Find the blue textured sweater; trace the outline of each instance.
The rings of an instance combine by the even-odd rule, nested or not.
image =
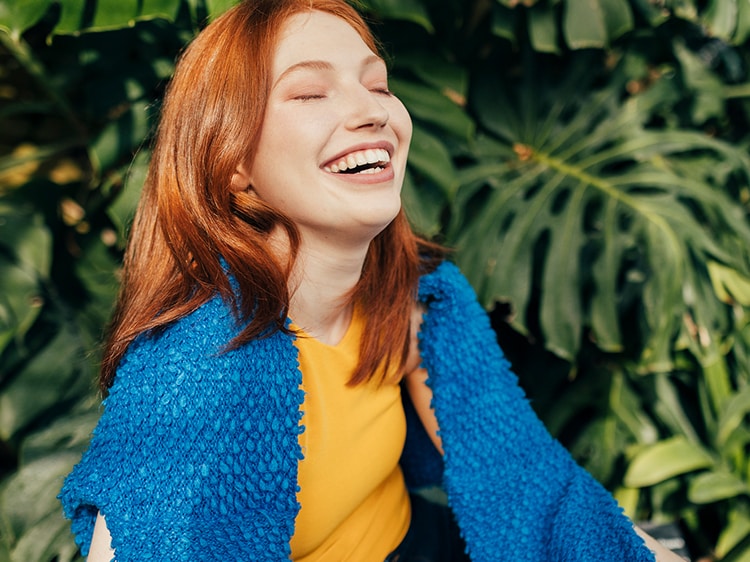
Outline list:
[[[105,515],[118,561],[288,560],[296,513],[297,467],[301,454],[298,439],[303,394],[293,338],[280,332],[227,353],[221,351],[239,330],[229,308],[217,297],[158,335],[136,339],[122,361],[88,451],[66,481],[59,496],[84,554],[88,552],[97,509]],[[653,557],[611,497],[548,433],[531,409],[496,342],[494,333],[470,286],[453,264],[445,263],[420,280],[419,297],[428,306],[419,338],[423,365],[429,373],[445,454],[441,460],[407,402],[408,433],[402,463],[409,486],[443,485],[473,560],[576,561],[653,561]]]

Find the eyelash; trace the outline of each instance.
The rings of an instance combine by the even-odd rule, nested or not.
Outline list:
[[[318,99],[322,99],[326,97],[325,95],[321,94],[310,94],[308,95],[299,95],[294,97],[293,99],[299,101],[308,101]],[[394,95],[389,89],[385,88],[375,88],[370,91],[375,93],[385,95],[391,97]]]

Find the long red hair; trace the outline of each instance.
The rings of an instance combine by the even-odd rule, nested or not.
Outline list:
[[[285,327],[289,304],[288,279],[300,241],[294,223],[257,198],[229,188],[238,162],[252,162],[264,117],[274,50],[283,22],[294,13],[316,10],[334,14],[349,23],[375,53],[379,48],[362,16],[342,0],[245,0],[209,24],[183,52],[166,94],[148,172],[125,254],[123,279],[102,362],[99,384],[105,393],[114,380],[116,367],[132,341],[142,333],[158,330],[194,311],[218,292],[245,327],[227,348],[234,348]],[[350,382],[356,384],[370,379],[377,370],[395,364],[403,366],[408,344],[410,309],[413,305],[419,274],[439,257],[440,248],[414,235],[402,211],[370,244],[361,278],[350,297],[364,313],[366,322],[359,364]],[[268,234],[279,226],[287,232],[291,248],[291,260],[280,261],[268,243]],[[230,286],[229,271],[237,284]]]

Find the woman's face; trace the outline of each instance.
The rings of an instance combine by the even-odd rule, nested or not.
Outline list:
[[[271,88],[256,156],[248,174],[251,186],[258,196],[290,218],[297,226],[305,241],[313,236],[339,240],[371,239],[391,222],[400,209],[400,192],[403,181],[411,132],[411,120],[403,104],[388,91],[386,67],[382,59],[369,49],[354,29],[342,19],[327,13],[313,11],[292,16],[286,22],[272,60]]]

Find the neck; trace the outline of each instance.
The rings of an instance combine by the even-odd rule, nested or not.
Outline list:
[[[334,345],[342,339],[350,324],[352,312],[351,293],[360,279],[368,245],[342,247],[338,245],[322,244],[310,245],[304,238],[292,273],[291,284],[290,316],[296,325],[303,329],[307,334],[327,344]]]

